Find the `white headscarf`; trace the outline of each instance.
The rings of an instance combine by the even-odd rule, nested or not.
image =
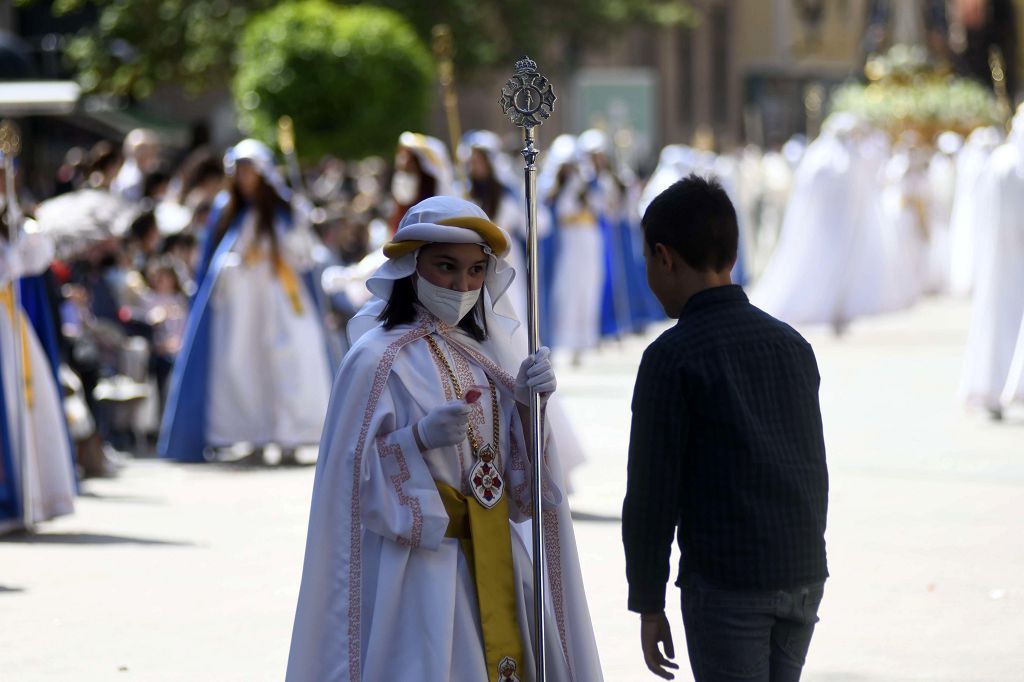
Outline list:
[[[231,178],[235,175],[238,161],[246,161],[251,163],[266,183],[272,187],[284,201],[290,202],[293,194],[275,165],[273,153],[268,146],[257,140],[249,138],[241,141],[225,153],[224,162],[225,173]]]
[[[423,242],[415,250],[387,260],[368,280],[366,285],[373,296],[349,322],[347,327],[350,343],[354,343],[367,332],[381,324],[379,318],[391,296],[395,281],[414,275],[421,246],[431,243],[480,244],[489,258],[481,300],[489,337],[482,345],[492,351],[494,359],[506,367],[517,368],[524,354],[513,349],[521,344],[512,344],[512,337],[521,326],[507,293],[516,273],[508,261],[510,238],[505,230],[492,224],[482,209],[470,201],[450,196],[435,196],[424,200],[410,208],[403,218],[390,245]],[[477,230],[451,225],[461,220],[467,222],[484,221],[504,239],[505,246],[498,253]]]
[[[415,155],[423,172],[436,180],[435,194],[439,195],[450,194],[452,186],[454,173],[448,150],[445,144],[437,138],[422,134],[406,131],[399,136],[399,146],[406,148]]]
[[[511,189],[516,189],[522,186],[522,180],[514,170],[508,155],[504,153],[501,139],[496,133],[486,130],[476,130],[465,133],[458,147],[459,161],[464,164],[468,164],[472,150],[478,150],[485,155],[498,182]]]

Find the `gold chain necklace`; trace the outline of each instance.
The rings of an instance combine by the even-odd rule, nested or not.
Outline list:
[[[501,499],[504,487],[503,479],[495,468],[500,440],[500,416],[496,386],[490,376],[486,376],[491,396],[493,427],[493,445],[489,443],[481,444],[482,439],[476,432],[471,423],[467,422],[467,434],[473,454],[478,460],[469,474],[469,483],[474,496],[484,507],[491,508]],[[424,337],[434,355],[445,368],[454,390],[457,399],[464,400],[464,395],[456,374],[444,353],[432,337],[428,335]]]

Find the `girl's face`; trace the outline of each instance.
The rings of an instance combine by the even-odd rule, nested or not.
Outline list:
[[[177,279],[173,272],[164,269],[156,270],[153,280],[153,288],[157,293],[164,294],[177,293]]]
[[[486,273],[488,259],[482,247],[476,244],[458,244],[436,243],[422,247],[417,262],[417,274],[436,286],[462,292],[477,290],[482,288]]]
[[[488,179],[492,173],[489,161],[486,155],[483,151],[474,148],[471,153],[468,163],[468,172],[471,179],[477,181],[483,181]]]
[[[242,160],[237,163],[236,170],[236,183],[242,196],[249,201],[254,201],[258,194],[261,182],[261,177],[256,169],[251,162]]]

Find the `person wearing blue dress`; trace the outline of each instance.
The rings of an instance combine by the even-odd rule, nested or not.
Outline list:
[[[218,450],[239,445],[251,451],[253,462],[262,462],[262,447],[273,443],[282,449],[282,462],[294,461],[295,448],[318,443],[329,398],[332,378],[322,319],[305,273],[314,267],[315,236],[290,204],[291,194],[274,164],[273,154],[264,144],[252,139],[242,141],[226,154],[225,165],[230,187],[218,197],[211,213],[182,346],[173,368],[158,446],[160,456],[186,462],[200,462],[219,457]]]

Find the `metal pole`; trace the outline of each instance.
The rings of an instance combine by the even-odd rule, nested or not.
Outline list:
[[[21,325],[21,302],[19,283],[13,277],[10,283],[13,304],[11,314],[14,366],[14,383],[16,391],[14,410],[14,427],[18,459],[12,457],[12,461],[18,461],[21,486],[22,517],[24,528],[31,530],[31,507],[26,426],[27,416],[24,412],[28,409],[24,387],[24,373]],[[4,158],[6,205],[6,217],[8,225],[8,243],[10,248],[15,248],[19,239],[21,213],[16,194],[14,158],[20,151],[20,133],[13,123],[5,120],[0,125],[0,150]]]
[[[521,152],[525,162],[524,172],[528,225],[527,283],[528,287],[528,344],[530,354],[535,353],[539,347],[539,297],[536,181],[537,177],[536,161],[538,154],[533,129],[552,113],[555,96],[548,80],[537,72],[537,64],[525,56],[515,63],[514,76],[504,86],[500,101],[504,112],[516,126],[523,128],[524,146]],[[529,406],[530,412],[532,467],[532,529],[534,616],[533,649],[536,667],[534,680],[542,682],[546,679],[546,656],[544,642],[546,593],[546,567],[543,528],[542,483],[543,468],[540,395],[531,391]]]

